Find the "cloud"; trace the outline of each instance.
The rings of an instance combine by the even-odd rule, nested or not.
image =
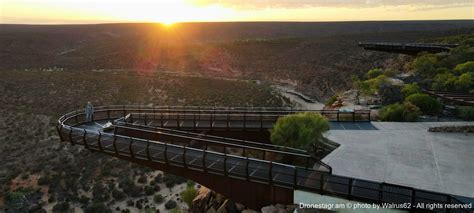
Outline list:
[[[470,0],[186,0],[194,5],[205,6],[215,4],[233,8],[246,9],[278,8],[293,8],[316,7],[337,7],[360,8],[365,8],[387,6],[413,6],[419,8],[435,8],[439,7],[442,8],[457,7],[472,6],[474,5],[474,1]]]

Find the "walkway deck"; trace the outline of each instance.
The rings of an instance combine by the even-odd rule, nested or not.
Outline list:
[[[313,169],[307,164],[303,166],[270,160],[275,158],[267,158],[265,154],[262,159],[248,153],[240,156],[235,153],[229,153],[225,147],[223,152],[211,151],[206,148],[195,148],[188,145],[195,140],[205,140],[213,146],[230,146],[244,148],[252,151],[261,150],[273,154],[277,153],[286,156],[297,156],[302,154],[297,150],[287,150],[283,153],[278,153],[277,147],[249,142],[238,142],[227,139],[218,140],[211,137],[201,138],[188,135],[184,137],[182,133],[170,134],[175,140],[189,137],[185,145],[178,145],[165,140],[150,140],[147,128],[129,129],[125,124],[138,125],[137,121],[154,128],[151,122],[156,123],[170,123],[172,128],[210,130],[217,128],[224,129],[236,129],[243,132],[264,129],[270,127],[269,121],[275,122],[279,117],[303,110],[240,108],[197,108],[187,109],[179,107],[110,106],[112,107],[96,107],[94,115],[94,122],[84,122],[84,115],[82,110],[69,113],[59,119],[58,131],[62,140],[73,144],[81,145],[88,149],[152,166],[159,168],[170,168],[188,178],[200,178],[195,175],[186,176],[186,174],[218,175],[213,177],[241,183],[250,182],[275,187],[272,192],[278,188],[296,190],[301,190],[365,202],[424,203],[463,203],[455,197],[448,194],[433,192],[397,185],[330,174],[332,170],[326,171],[319,167]],[[102,131],[100,127],[109,121],[113,121],[122,128],[124,132],[112,132]],[[357,111],[343,119],[361,120],[368,115]],[[268,204],[263,198],[267,197],[270,191],[259,191],[261,200],[259,205]],[[332,119],[341,120],[341,113],[326,113]],[[171,131],[162,130],[158,135]],[[130,136],[134,134],[143,134],[139,137]],[[210,123],[202,127],[200,123]],[[219,192],[223,188],[213,189]],[[230,183],[226,182],[225,189]],[[233,126],[236,121],[239,125]]]

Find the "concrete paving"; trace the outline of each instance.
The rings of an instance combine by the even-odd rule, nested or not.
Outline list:
[[[474,197],[474,133],[433,133],[427,131],[428,127],[450,125],[474,125],[474,122],[427,122],[407,123],[385,122],[372,122],[372,125],[379,130],[330,130],[328,138],[342,145],[323,159],[322,161],[332,166],[334,174],[358,178],[403,185],[433,191],[449,193],[455,195]]]

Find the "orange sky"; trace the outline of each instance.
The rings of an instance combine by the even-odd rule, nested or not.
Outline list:
[[[126,22],[158,22],[167,23],[205,21],[342,21],[373,20],[432,20],[455,19],[474,19],[474,4],[472,0],[102,0],[98,1],[86,0],[0,0],[0,23],[9,23],[54,24],[81,23]]]

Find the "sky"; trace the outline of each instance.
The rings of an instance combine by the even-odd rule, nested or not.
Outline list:
[[[0,0],[0,23],[45,24],[112,23],[117,22],[158,22],[168,24],[179,22],[235,21],[355,21],[378,20],[436,20],[469,19],[474,20],[474,0],[94,0]]]

